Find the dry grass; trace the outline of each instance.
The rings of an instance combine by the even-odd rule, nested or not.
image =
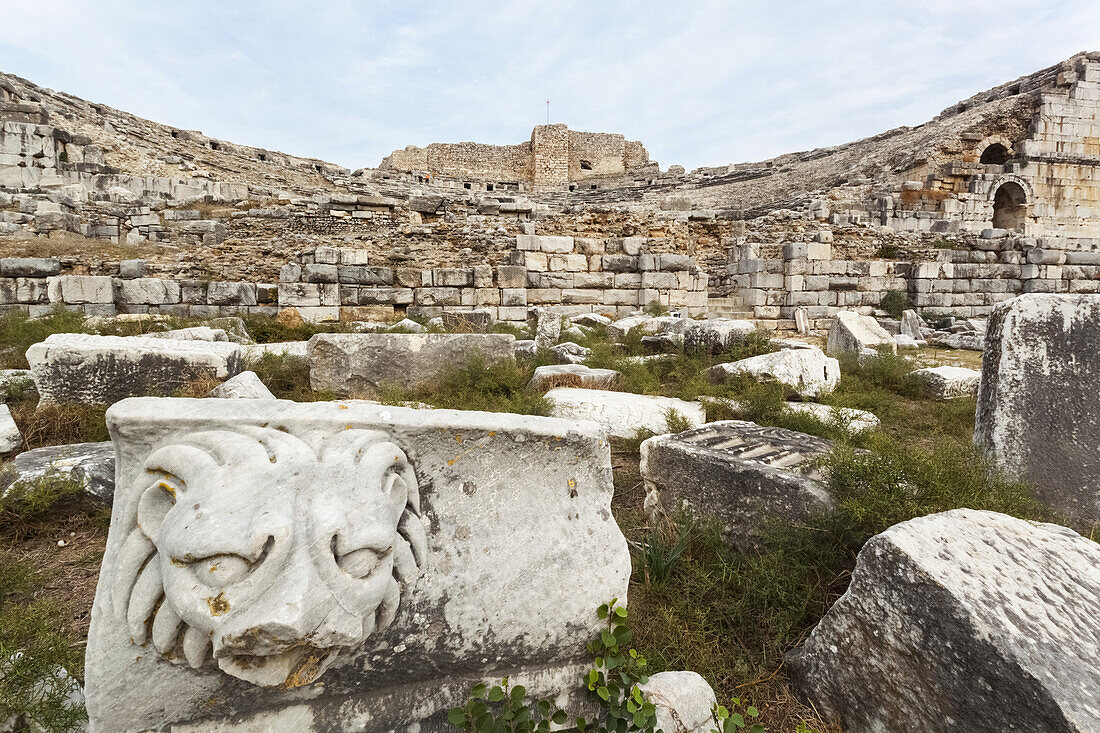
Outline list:
[[[0,256],[9,257],[54,257],[62,259],[97,257],[104,260],[147,259],[163,252],[165,248],[152,244],[137,246],[120,243],[116,244],[107,239],[86,238],[73,232],[54,232],[49,236],[38,236],[31,238],[0,238]]]
[[[24,448],[28,450],[44,446],[107,441],[109,437],[104,420],[106,405],[46,404],[37,407],[32,399],[12,405],[12,414],[23,436]]]

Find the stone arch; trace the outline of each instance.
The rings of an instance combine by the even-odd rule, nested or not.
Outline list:
[[[993,199],[993,217],[992,224],[994,228],[1018,231],[1022,232],[1025,226],[1027,211],[1027,192],[1019,183],[1010,180],[1002,183],[995,189]]]
[[[1014,145],[1006,138],[999,135],[994,135],[984,139],[978,144],[977,149],[979,151],[979,162],[983,164],[998,165],[1004,165],[1014,154]]]

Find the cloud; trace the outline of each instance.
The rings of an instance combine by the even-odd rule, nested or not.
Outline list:
[[[1100,35],[1100,3],[1060,1],[1043,4],[1013,0],[911,0],[907,4],[838,0],[654,2],[650,0],[469,2],[457,3],[335,0],[324,5],[274,0],[243,4],[202,1],[172,5],[120,0],[42,0],[11,5],[0,28],[0,53],[5,69],[42,84],[156,120],[239,142],[328,159],[352,167],[377,164],[391,149],[437,141],[521,142],[545,116],[545,99],[551,99],[551,118],[579,129],[619,132],[642,141],[661,164],[718,165],[840,143],[902,125],[919,124],[960,99],[1086,50]]]

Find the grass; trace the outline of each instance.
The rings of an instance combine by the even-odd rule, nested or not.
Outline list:
[[[383,388],[378,396],[384,403],[397,405],[407,402],[422,402],[438,408],[503,412],[548,416],[551,406],[542,394],[526,389],[537,363],[524,360],[505,360],[489,364],[482,355],[475,355],[465,363],[448,366],[434,381],[406,388],[391,385]]]
[[[241,316],[249,334],[257,343],[272,343],[292,341],[305,341],[317,333],[345,332],[349,329],[346,323],[313,323],[301,320],[292,322],[267,316],[249,314]]]
[[[254,371],[260,379],[277,398],[302,402],[331,400],[337,398],[334,393],[327,391],[315,391],[310,388],[309,365],[307,359],[287,354],[273,354],[269,353],[246,363],[245,368]]]
[[[151,242],[146,243],[141,246],[115,243],[105,239],[86,238],[78,234],[62,231],[55,231],[49,236],[40,235],[32,238],[0,238],[0,257],[15,257],[98,258],[104,260],[147,259],[167,250]]]
[[[62,504],[77,498],[81,495],[83,488],[81,483],[67,476],[56,474],[47,474],[32,481],[17,481],[7,487],[0,496],[0,527],[10,527],[43,518]]]
[[[28,369],[25,352],[32,344],[45,340],[48,336],[55,333],[84,331],[84,317],[82,313],[60,309],[56,309],[45,317],[32,319],[21,310],[13,310],[0,315],[0,349],[2,368],[13,369]]]
[[[893,318],[897,320],[901,318],[905,310],[912,308],[912,304],[906,292],[902,290],[888,290],[884,295],[880,302],[879,307]]]

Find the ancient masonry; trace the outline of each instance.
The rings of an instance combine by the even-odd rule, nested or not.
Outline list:
[[[563,123],[534,126],[529,143],[508,146],[497,146],[472,143],[433,143],[424,148],[410,146],[393,152],[382,161],[380,169],[418,174],[425,181],[434,176],[436,183],[460,184],[470,190],[475,182],[488,186],[486,190],[493,191],[495,185],[504,190],[551,190],[567,187],[569,183],[602,176],[616,176],[643,169],[656,172],[657,167],[640,141],[627,141],[621,134],[583,132],[570,130]]]

